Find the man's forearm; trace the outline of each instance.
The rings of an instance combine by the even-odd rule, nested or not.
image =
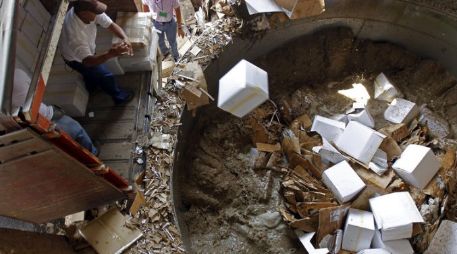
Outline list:
[[[176,13],[177,23],[179,26],[182,26],[183,22],[182,21],[182,17],[180,9],[180,7],[177,7],[175,10]]]
[[[123,40],[128,40],[128,36],[126,35],[124,31],[120,26],[113,22],[108,28],[114,35]]]
[[[106,52],[106,53],[99,55],[89,56],[84,59],[83,58],[82,64],[87,67],[91,67],[99,65],[104,63],[114,56],[109,52]]]

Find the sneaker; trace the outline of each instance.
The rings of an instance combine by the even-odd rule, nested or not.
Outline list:
[[[178,54],[178,56],[173,58],[175,63],[178,62],[181,57],[182,56]]]
[[[101,146],[101,144],[99,140],[93,140],[93,146],[95,150],[95,154],[93,150],[92,152],[97,158],[100,154]]]
[[[124,91],[124,92],[126,95],[124,99],[114,99],[115,105],[117,106],[126,104],[131,101],[134,97],[134,92],[132,91]]]

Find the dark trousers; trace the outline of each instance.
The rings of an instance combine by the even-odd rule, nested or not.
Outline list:
[[[86,88],[89,92],[93,92],[98,87],[111,96],[116,103],[119,103],[123,101],[128,97],[128,93],[124,91],[119,88],[112,73],[108,70],[104,64],[99,65],[91,67],[87,67],[80,63],[76,61],[65,61],[68,66],[77,71],[83,76],[85,83]]]

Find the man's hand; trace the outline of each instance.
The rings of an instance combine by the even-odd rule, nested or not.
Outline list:
[[[109,53],[110,56],[115,57],[122,55],[127,54],[132,51],[132,46],[124,42],[123,42],[112,45],[112,46],[108,53]]]
[[[185,34],[183,30],[183,29],[182,25],[178,25],[177,33],[179,37],[184,38]]]
[[[127,44],[128,50],[128,55],[132,56],[134,55],[133,52],[133,48],[131,43],[129,39],[127,38],[128,39],[124,39],[123,42],[126,46]]]

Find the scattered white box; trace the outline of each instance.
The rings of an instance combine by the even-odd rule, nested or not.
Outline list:
[[[336,164],[342,161],[346,160],[346,158],[333,146],[324,138],[322,138],[323,144],[323,146],[313,148],[313,152],[314,151],[319,154],[324,162],[330,162]]]
[[[52,104],[60,107],[69,115],[73,117],[80,117],[84,116],[86,111],[87,105],[89,98],[89,94],[85,88],[82,79],[76,79],[71,80],[67,80],[65,83],[61,82],[52,82],[47,84],[43,101],[50,106]],[[52,80],[52,76],[50,76],[50,80]]]
[[[378,132],[371,129],[360,123],[355,121],[350,121],[343,133],[338,138],[335,142],[335,145],[342,151],[353,157],[363,163],[368,164],[371,160],[381,144],[385,136]]]
[[[373,239],[372,244],[372,248],[378,248],[386,250],[390,253],[401,254],[414,254],[414,251],[409,241],[410,240],[404,239],[400,240],[384,241],[382,240],[380,231],[376,229]]]
[[[349,201],[355,197],[366,185],[352,168],[347,161],[343,161],[323,171],[325,172],[322,175],[322,180],[325,185],[330,189],[340,203],[344,203]]]
[[[430,148],[424,146],[411,144],[404,150],[400,158],[391,166],[399,176],[408,183],[416,187],[421,189],[425,188],[430,181],[438,171],[440,167],[440,163]]]
[[[393,123],[408,123],[411,121],[419,114],[420,110],[415,103],[404,99],[399,98],[395,98],[389,106],[384,113],[384,118],[388,121],[392,122]]]
[[[315,232],[310,233],[306,233],[302,231],[298,230],[295,230],[295,232],[299,239],[302,244],[308,253],[313,254],[325,254],[329,253],[329,249],[325,248],[316,249],[311,242],[313,235],[314,237]]]
[[[342,249],[356,252],[361,250],[370,248],[371,243],[374,235],[375,229],[373,215],[371,212],[350,208],[346,221],[344,232],[342,245]]]
[[[238,117],[243,117],[269,98],[268,85],[268,73],[244,59],[239,62],[219,80],[218,107]]]
[[[334,142],[338,137],[338,136],[342,134],[346,126],[347,125],[343,122],[337,121],[332,119],[316,115],[313,121],[313,124],[310,131],[314,131],[318,133],[324,138],[331,142]]]
[[[331,119],[334,120],[341,122],[344,122],[346,126],[349,121],[348,118],[346,114],[338,114],[336,115],[331,116]]]
[[[431,242],[428,248],[424,253],[427,254],[434,254],[438,253],[443,254],[453,254],[457,253],[457,223],[447,220],[443,220]]]
[[[390,252],[385,249],[379,248],[375,248],[377,249],[368,249],[362,250],[356,253],[359,254],[391,254],[391,252]]]
[[[411,237],[413,227],[413,223],[425,223],[411,196],[408,192],[396,192],[369,199],[370,206],[374,216],[377,227],[381,232],[382,239],[385,241],[402,239]]]
[[[37,21],[41,28],[42,27],[46,32],[48,28],[50,23],[51,17],[50,13],[48,12],[39,0],[27,0],[24,5],[25,10],[33,16]]]
[[[373,157],[371,162],[368,165],[370,169],[380,176],[384,174],[388,169],[387,153],[379,149],[378,149]]]
[[[367,109],[365,109],[357,113],[352,113],[348,115],[348,120],[351,121],[356,121],[368,127],[373,128],[375,127],[375,122],[373,118]]]
[[[380,73],[376,78],[374,82],[374,98],[378,100],[382,100],[384,101],[391,102],[397,97],[402,97],[401,93],[397,90],[397,89],[387,78],[384,73]]]

